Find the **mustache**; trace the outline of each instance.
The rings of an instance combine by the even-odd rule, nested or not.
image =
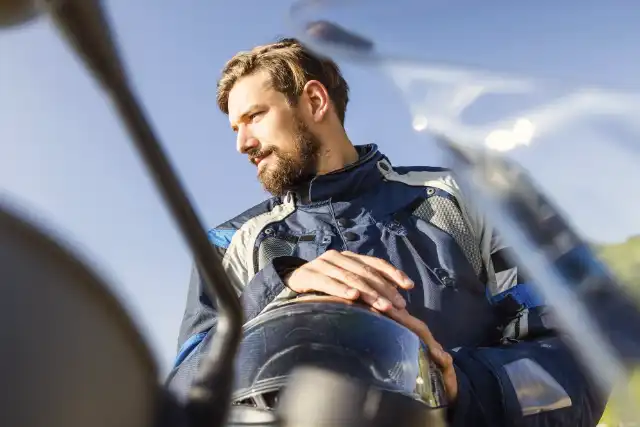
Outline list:
[[[260,148],[254,148],[256,149],[249,150],[247,153],[249,161],[253,164],[257,164],[258,159],[260,159],[266,157],[271,154],[275,153],[278,151],[274,148],[269,148],[262,150],[258,149]]]

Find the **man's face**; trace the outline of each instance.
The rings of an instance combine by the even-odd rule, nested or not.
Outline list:
[[[231,126],[237,134],[237,150],[248,155],[250,161],[257,166],[258,177],[265,189],[274,195],[282,195],[315,173],[317,159],[320,148],[320,141],[308,128],[297,108],[289,105],[285,96],[271,87],[267,72],[260,72],[239,79],[230,92],[228,102],[229,118]]]

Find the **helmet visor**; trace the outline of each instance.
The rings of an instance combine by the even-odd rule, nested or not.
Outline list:
[[[322,297],[309,300],[300,299],[279,306],[257,317],[246,325],[237,360],[234,400],[238,402],[253,398],[255,404],[256,396],[276,393],[285,384],[292,369],[301,365],[308,365],[333,370],[351,378],[379,388],[414,396],[432,406],[440,406],[441,401],[436,389],[427,354],[417,336],[412,332],[391,319],[360,306],[333,301]]]

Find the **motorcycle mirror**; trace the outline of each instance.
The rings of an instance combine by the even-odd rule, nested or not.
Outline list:
[[[375,46],[373,41],[343,27],[333,22],[325,20],[318,20],[308,24],[306,31],[307,35],[324,43],[328,43],[352,50],[364,52],[369,52],[373,50]]]
[[[227,418],[231,387],[234,369],[233,362],[242,334],[242,309],[235,289],[226,274],[220,258],[212,247],[197,215],[144,112],[131,87],[111,34],[111,30],[100,0],[0,0],[0,25],[7,26],[25,22],[39,13],[47,14],[59,30],[60,34],[79,57],[110,99],[158,190],[193,254],[198,267],[210,294],[216,296],[220,309],[216,333],[209,353],[199,370],[190,391],[186,408],[191,425],[221,426]]]
[[[0,357],[0,376],[4,390],[0,395],[0,411],[5,427],[41,426],[92,427],[110,426],[133,427],[152,426],[156,411],[158,391],[156,365],[147,346],[130,318],[110,292],[104,281],[73,254],[20,215],[11,212],[4,204],[0,204],[0,270],[3,276],[0,291],[0,336],[4,345]]]
[[[38,12],[36,4],[34,1],[17,0],[2,0],[0,3],[0,28],[12,27],[15,26],[20,25],[31,20],[37,16]]]

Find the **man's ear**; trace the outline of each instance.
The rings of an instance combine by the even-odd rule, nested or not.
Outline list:
[[[307,111],[311,119],[315,122],[320,122],[326,118],[330,108],[331,103],[327,89],[322,83],[316,80],[310,80],[305,85],[302,93],[303,97],[307,103]]]

